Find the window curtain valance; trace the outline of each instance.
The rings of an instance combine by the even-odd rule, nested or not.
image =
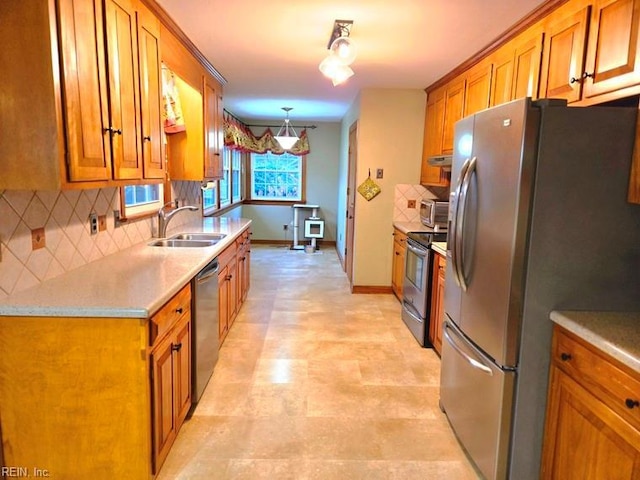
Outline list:
[[[224,112],[224,143],[225,147],[252,153],[258,153],[262,154],[268,151],[274,154],[279,155],[286,152],[298,156],[307,155],[310,151],[309,141],[305,128],[299,135],[299,139],[290,150],[286,151],[282,148],[275,138],[271,129],[267,128],[261,136],[257,137],[252,133],[248,126],[227,112]]]

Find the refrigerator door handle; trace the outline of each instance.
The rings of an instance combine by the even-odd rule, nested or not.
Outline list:
[[[474,368],[479,370],[488,375],[493,376],[493,371],[482,362],[482,356],[475,354],[479,360],[474,359],[461,348],[449,333],[450,330],[455,336],[455,332],[447,322],[445,322],[444,325],[443,335],[446,340],[453,349]]]
[[[467,199],[471,178],[476,168],[477,157],[473,157],[469,162],[460,186],[460,196],[458,199],[458,208],[459,218],[456,219],[456,234],[455,234],[458,251],[457,252],[457,263],[458,277],[460,282],[460,286],[465,292],[468,288],[468,284],[465,277],[463,248],[464,242],[463,234],[467,205]]]
[[[451,251],[452,267],[454,274],[454,280],[458,286],[462,287],[460,276],[460,270],[458,266],[459,253],[458,238],[458,222],[460,206],[460,195],[463,182],[469,165],[470,159],[466,159],[463,165],[458,179],[454,197],[455,199],[453,206],[452,225],[450,231],[452,248]]]

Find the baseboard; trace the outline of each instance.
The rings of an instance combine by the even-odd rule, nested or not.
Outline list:
[[[352,294],[393,294],[392,286],[374,286],[352,285]]]
[[[293,244],[291,240],[278,240],[260,239],[256,239],[252,238],[250,242],[254,244],[275,245],[288,245],[292,246]],[[333,247],[335,250],[336,241],[322,240],[317,242],[318,248],[326,248]],[[308,245],[308,241],[299,243],[301,245]]]

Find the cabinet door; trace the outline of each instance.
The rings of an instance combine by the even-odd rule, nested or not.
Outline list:
[[[497,52],[493,61],[493,76],[491,84],[490,105],[493,106],[502,104],[512,100],[512,84],[514,77],[514,66],[515,56],[513,48],[508,44]]]
[[[189,309],[180,319],[175,326],[174,342],[172,347],[173,353],[174,383],[175,406],[176,420],[176,432],[180,428],[191,406],[191,312]]]
[[[640,52],[639,48],[640,6],[640,0],[600,0],[595,2],[591,19],[584,79],[584,97],[590,97],[631,86],[640,83]]]
[[[61,59],[64,77],[63,87],[64,91],[63,99],[66,124],[66,132],[68,178],[70,182],[100,180],[107,180],[111,178],[111,164],[110,133],[105,130],[109,125],[109,120],[103,24],[103,12],[101,0],[60,0],[58,4],[59,12],[59,28]]]
[[[229,325],[228,323],[230,314],[229,299],[230,283],[228,266],[224,266],[220,271],[218,276],[219,310],[219,339],[221,344],[228,332]]]
[[[446,260],[440,254],[435,254],[432,276],[433,288],[432,292],[429,329],[429,338],[436,352],[440,355],[442,348],[442,324],[444,317],[444,288],[445,280]]]
[[[442,148],[445,106],[445,90],[442,88],[429,93],[425,114],[425,125],[423,143],[423,151],[420,182],[422,185],[439,186],[447,185],[447,180],[445,175],[443,175],[442,168],[429,165],[427,161],[429,157],[442,154]]]
[[[454,131],[455,123],[463,117],[465,86],[465,80],[461,79],[453,82],[447,86],[445,97],[445,106],[443,130],[442,152],[448,154],[453,153]]]
[[[135,10],[130,0],[106,0],[106,26],[109,73],[110,122],[112,145],[113,169],[113,179],[142,179],[142,163],[139,158],[140,145],[141,139],[139,117],[139,90],[137,40]]]
[[[546,38],[543,56],[544,60],[541,78],[541,98],[564,98],[570,103],[581,99],[581,95],[585,48],[589,11],[588,7],[572,15],[554,22],[545,31]]]
[[[489,107],[491,88],[492,68],[492,64],[480,65],[472,68],[468,75],[466,82],[466,92],[464,96],[464,116],[467,116]]]
[[[399,300],[402,300],[402,294],[404,275],[405,253],[405,247],[401,246],[397,241],[394,241],[394,252],[392,270],[392,287],[394,292]]]
[[[236,254],[230,261],[228,265],[229,289],[229,298],[228,302],[229,306],[229,330],[239,310],[239,302],[238,273],[237,275],[238,261]]]
[[[551,370],[550,391],[543,452],[542,472],[541,479],[564,479],[571,480],[615,478],[635,479],[640,477],[640,433],[603,403],[555,366]]]
[[[543,34],[538,32],[533,37],[518,44],[515,49],[514,64],[511,99],[516,99],[530,97],[534,99],[538,98],[539,83],[540,75],[540,68],[543,40]]]
[[[223,174],[223,169],[221,153],[223,144],[222,131],[222,96],[220,92],[220,87],[216,85],[205,75],[204,86],[205,124],[206,133],[205,136],[205,152],[204,177],[210,179],[222,178]]]
[[[176,420],[174,400],[174,378],[175,372],[173,364],[173,336],[169,335],[156,346],[152,352],[151,357],[153,400],[153,436],[154,468],[156,472],[164,461],[176,436]]]
[[[143,172],[145,178],[150,178],[165,179],[165,163],[163,151],[162,131],[161,98],[160,25],[158,20],[145,6],[138,4],[139,9],[137,13],[137,24],[140,86],[140,113],[142,144]]]

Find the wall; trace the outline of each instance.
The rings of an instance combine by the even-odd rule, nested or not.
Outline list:
[[[10,190],[0,191],[0,298],[25,289],[107,255],[123,250],[137,243],[149,240],[157,231],[157,221],[154,216],[126,223],[115,229],[113,211],[120,208],[120,191],[117,187],[103,189],[51,191]],[[201,204],[199,182],[172,182],[172,198],[182,199],[190,204],[197,205]],[[201,217],[200,212],[185,211],[173,218],[169,227],[170,232],[194,222],[199,224]],[[88,217],[91,212],[107,216],[107,229],[91,236]],[[42,227],[45,231],[45,246],[36,250],[32,248],[31,230]]]
[[[391,281],[393,220],[396,184],[415,184],[420,175],[426,94],[423,90],[405,89],[363,89],[342,122],[343,139],[354,119],[358,118],[358,152],[356,185],[362,184],[371,168],[372,177],[381,188],[381,193],[369,202],[360,195],[356,193],[355,214],[353,286],[390,286]],[[348,144],[341,144],[340,183],[346,182],[346,171],[348,159]],[[338,202],[341,206],[346,200],[346,189],[341,189]],[[374,177],[377,168],[384,168],[384,178],[379,180]],[[338,238],[344,235],[344,223],[340,224]]]
[[[337,198],[338,172],[340,145],[340,123],[315,123],[317,128],[307,130],[311,152],[306,157],[306,203],[320,205],[319,216],[325,220],[325,235],[324,240],[335,241],[336,237],[336,226],[338,209]],[[293,214],[291,206],[248,204],[242,206],[242,216],[252,220],[252,240],[292,240],[293,236],[292,230]],[[300,225],[299,238],[303,240],[303,220],[305,215],[310,215],[311,210],[303,210],[300,216]],[[261,135],[265,129],[261,127],[251,127],[255,135]],[[289,226],[287,232],[282,228],[285,224]],[[291,122],[295,126],[297,122]]]

